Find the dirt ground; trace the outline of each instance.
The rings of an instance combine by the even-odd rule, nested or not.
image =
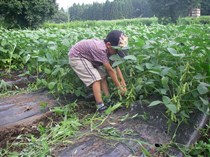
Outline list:
[[[119,122],[122,117],[127,115],[130,111],[124,108],[125,109],[120,109],[114,113],[110,115],[101,127],[102,130],[108,127],[113,127],[121,132],[125,132],[129,128],[133,130],[135,136],[122,137],[131,139],[127,141],[120,142],[117,140],[107,140],[92,132],[90,136],[84,136],[83,138],[75,139],[75,144],[64,147],[58,144],[54,149],[53,154],[55,156],[70,156],[75,153],[76,149],[81,149],[76,156],[91,156],[95,153],[94,157],[107,154],[117,156],[133,154],[134,151],[136,155],[142,153],[139,148],[141,146],[136,142],[132,142],[139,138],[151,144],[145,146],[149,150],[147,151],[155,152],[155,144],[160,144],[164,143],[169,142],[170,138],[166,136],[164,132],[159,129],[149,125],[147,125],[138,119],[134,120],[134,119],[123,122]],[[54,114],[48,110],[52,107],[57,105],[55,99],[49,95],[46,91],[41,91],[33,93],[27,93],[9,96],[6,96],[0,99],[0,147],[4,147],[6,144],[15,140],[18,135],[30,133],[36,136],[39,136],[39,132],[37,126],[40,122],[43,125],[47,125],[51,120],[57,121],[61,120]],[[90,106],[85,106],[81,100],[80,111],[80,115],[83,116],[89,113],[95,112],[95,108]],[[100,151],[91,151],[99,147],[101,147]],[[88,132],[84,128],[83,132]],[[126,143],[130,141],[129,145]],[[135,149],[131,149],[133,146]]]
[[[83,136],[79,135],[72,139],[73,143],[68,145],[57,144],[53,150],[53,156],[67,157],[71,156],[80,157],[85,157],[100,156],[107,157],[112,156],[117,157],[138,156],[142,156],[144,149],[155,156],[161,157],[155,149],[163,144],[169,143],[173,135],[175,130],[177,131],[176,140],[178,142],[187,145],[194,143],[198,138],[199,136],[197,128],[202,128],[207,121],[208,117],[205,115],[199,112],[192,113],[190,123],[181,125],[177,130],[176,129],[177,124],[172,124],[171,132],[168,132],[167,125],[167,119],[165,115],[165,108],[161,106],[150,108],[138,101],[129,109],[121,108],[109,116],[101,127],[101,130],[105,130],[108,128],[113,128],[121,132],[123,136],[116,138],[104,138],[110,136],[108,135],[102,136],[96,132],[89,133],[85,128],[82,132],[87,134],[87,136]],[[0,147],[5,147],[7,143],[14,141],[18,135],[30,133],[39,136],[39,132],[37,128],[38,124],[42,123],[43,125],[47,125],[52,120],[57,121],[61,120],[57,116],[50,111],[49,109],[59,104],[58,103],[55,98],[48,94],[48,91],[42,90],[31,93],[26,93],[15,95],[5,96],[0,98]],[[85,106],[81,100],[80,103],[84,105],[79,105],[78,111],[80,112],[81,117],[89,113],[95,112],[94,106]],[[21,88],[28,85],[22,79],[17,76],[13,81],[9,78],[5,79],[13,85],[17,85]],[[65,97],[65,101],[72,102],[75,100],[72,95]],[[124,117],[128,115],[128,113],[131,118],[124,121],[119,121]],[[124,134],[128,129],[132,130],[132,134]],[[139,144],[139,140],[144,142]],[[23,81],[16,81],[21,79]]]
[[[2,147],[8,142],[12,140],[18,136],[20,134],[31,133],[38,134],[37,127],[36,127],[38,123],[42,122],[43,123],[47,123],[48,119],[48,117],[52,117],[52,112],[49,111],[49,107],[51,107],[56,105],[56,104],[55,100],[49,98],[46,93],[35,93],[31,94],[24,94],[8,96],[1,98],[0,99],[0,118],[1,116],[0,123],[0,147]],[[46,103],[49,106],[45,108],[41,106]]]
[[[98,128],[101,130],[100,132],[96,131],[92,131],[85,129],[72,139],[73,143],[68,145],[57,145],[54,149],[52,154],[53,156],[66,157],[70,156],[81,157],[93,157],[91,156],[97,157],[101,156],[106,157],[118,157],[139,156],[143,156],[143,149],[144,149],[155,157],[161,157],[162,155],[157,152],[157,147],[170,141],[170,137],[166,135],[163,131],[153,126],[147,124],[141,120],[141,117],[135,116],[136,115],[129,110],[131,109],[121,108],[109,115],[105,122]],[[114,130],[109,132],[109,129]],[[124,119],[125,116],[128,119]],[[135,118],[130,118],[134,116]]]

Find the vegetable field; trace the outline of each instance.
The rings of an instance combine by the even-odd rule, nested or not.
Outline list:
[[[128,84],[128,94],[125,102],[128,106],[132,101],[140,99],[148,102],[152,106],[162,103],[166,106],[168,114],[173,121],[178,117],[187,118],[188,113],[195,108],[208,113],[209,104],[210,70],[210,27],[202,25],[194,25],[180,26],[170,25],[166,26],[160,25],[154,25],[149,27],[138,25],[129,25],[127,26],[99,27],[68,29],[58,29],[54,28],[34,30],[35,31],[27,30],[12,31],[1,29],[1,38],[0,40],[1,46],[0,50],[1,54],[0,59],[1,76],[8,75],[15,71],[21,71],[20,75],[33,75],[37,76],[36,87],[47,87],[51,92],[70,93],[76,93],[77,96],[83,95],[83,87],[69,67],[67,54],[70,47],[75,43],[80,40],[88,38],[98,38],[103,39],[111,29],[119,29],[124,31],[129,37],[129,45],[131,48],[127,57],[123,61],[116,56],[112,58],[115,62],[113,66],[118,65],[122,66],[125,77]],[[1,92],[5,92],[9,88],[2,78],[0,86]],[[148,98],[155,95],[159,98],[151,102]]]
[[[103,39],[110,30],[117,29],[124,31],[129,37],[129,55],[122,59],[117,56],[112,56],[110,59],[114,61],[113,66],[120,66],[127,82],[127,92],[125,97],[121,97],[116,89],[111,88],[113,98],[119,96],[118,101],[124,106],[129,107],[134,102],[138,100],[149,106],[164,105],[166,109],[165,115],[167,116],[169,122],[185,122],[190,118],[189,114],[196,110],[209,114],[210,98],[210,26],[197,24],[191,25],[161,25],[157,24],[149,26],[137,24],[124,25],[97,26],[72,28],[65,29],[51,28],[32,30],[6,30],[0,27],[0,79],[0,91],[1,95],[7,94],[12,90],[19,90],[18,87],[13,87],[6,82],[6,79],[12,79],[14,75],[23,76],[35,76],[36,80],[31,86],[36,89],[43,88],[47,88],[51,93],[60,94],[74,94],[77,96],[85,96],[86,92],[85,86],[79,81],[71,68],[70,68],[67,54],[70,47],[80,40],[90,38],[98,38]],[[112,84],[110,80],[109,84]]]

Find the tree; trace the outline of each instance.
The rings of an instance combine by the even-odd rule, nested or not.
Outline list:
[[[108,20],[112,19],[110,14],[111,10],[111,2],[110,2],[107,0],[104,5],[103,8],[103,20]]]
[[[104,7],[102,7],[103,5],[99,3],[95,2],[91,5],[90,4],[88,5],[84,5],[83,8],[84,10],[82,18],[84,20],[101,20],[103,15],[102,8]]]
[[[115,1],[111,3],[110,11],[109,15],[110,13],[110,16],[111,20],[115,19],[119,19],[119,8],[118,10],[119,6],[118,3],[119,5],[119,3]]]
[[[85,5],[84,4],[82,5],[74,3],[72,7],[69,8],[70,19],[73,20],[82,20],[83,14],[85,10],[85,6],[84,8]]]
[[[68,13],[63,10],[65,9],[61,8],[62,9],[58,10],[58,12],[53,16],[52,17],[50,20],[51,22],[58,23],[63,23],[68,22],[69,18],[68,20]]]
[[[132,17],[132,14],[134,9],[132,5],[131,0],[116,0],[112,2],[110,2],[110,10],[108,16],[109,14],[110,19],[115,19],[130,18]]]
[[[210,15],[210,0],[202,0],[201,5],[201,15]]]
[[[153,13],[151,9],[150,8],[150,4],[149,6],[148,0],[132,0],[132,4],[134,8],[133,11],[133,17],[152,17],[153,15]]]
[[[124,17],[127,18],[132,18],[132,13],[133,15],[134,8],[132,4],[132,1],[130,0],[124,0],[124,4],[123,4],[122,8],[124,8],[123,13],[124,13]]]
[[[71,16],[71,20],[109,20],[126,18],[147,17],[151,17],[155,16],[159,18],[159,22],[166,23],[172,22],[176,23],[177,19],[180,17],[184,17],[189,15],[192,9],[196,7],[201,8],[201,14],[204,15],[209,15],[210,13],[210,0],[114,0],[110,2],[109,0],[105,0],[107,1],[104,3],[99,3],[95,2],[92,4],[84,5],[74,4],[71,8],[70,6],[69,12]]]
[[[201,0],[175,0],[171,1],[167,0],[149,0],[150,5],[156,17],[157,16],[159,19],[159,21],[166,22],[171,22],[175,23],[179,17],[189,16],[188,15],[189,13],[192,8],[193,7],[198,4],[198,2]]]
[[[58,7],[55,1],[56,0],[29,0],[31,1],[25,0],[1,0],[0,3],[0,14],[3,18],[3,21],[7,24],[9,28],[19,27],[24,28],[35,28],[42,24],[45,20],[49,19],[51,16],[55,14],[58,9]]]

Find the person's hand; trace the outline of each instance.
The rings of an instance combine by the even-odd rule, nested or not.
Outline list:
[[[124,96],[127,90],[126,86],[121,86],[120,89],[122,97],[123,96]]]
[[[126,87],[126,84],[124,80],[121,80],[120,84],[122,85],[120,86]]]

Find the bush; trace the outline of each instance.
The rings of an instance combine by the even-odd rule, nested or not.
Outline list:
[[[210,16],[202,16],[198,17],[191,17],[179,18],[178,23],[179,24],[184,24],[182,25],[188,24],[186,25],[193,24],[210,24]]]

